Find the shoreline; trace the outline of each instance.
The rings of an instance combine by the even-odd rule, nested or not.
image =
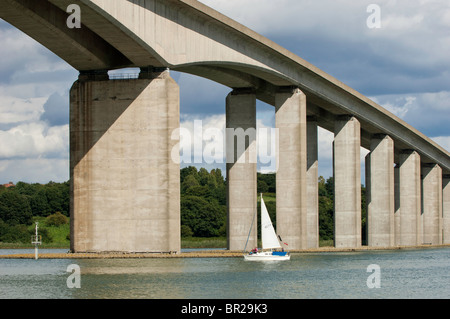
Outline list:
[[[217,250],[213,249],[207,250],[203,250],[175,253],[126,253],[122,252],[82,253],[73,253],[69,252],[65,253],[39,253],[38,258],[41,259],[125,259],[130,258],[134,259],[147,258],[238,258],[243,256],[243,252],[239,251]],[[345,248],[323,247],[312,249],[290,251],[290,253],[295,254],[322,253],[360,252],[375,251],[392,251],[403,250],[426,249],[449,248],[450,244],[445,244],[443,245],[430,245],[408,246],[384,247],[372,247],[364,246],[356,248]],[[34,253],[29,253],[27,254],[18,254],[0,255],[0,259],[34,259],[35,257]]]

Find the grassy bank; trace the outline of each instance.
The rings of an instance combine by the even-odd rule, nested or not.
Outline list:
[[[226,248],[227,246],[226,238],[219,237],[217,238],[199,238],[191,237],[189,238],[182,238],[181,243],[181,248],[216,248],[214,249],[222,248]],[[38,247],[41,249],[49,248],[53,248],[70,249],[70,242],[67,240],[61,240],[63,239],[49,243],[44,243]],[[6,243],[0,242],[0,249],[24,249],[35,248],[31,243]],[[52,229],[52,233],[56,234],[55,239],[58,235],[61,238],[66,238],[63,235],[63,231],[59,229]]]
[[[29,249],[33,248],[34,250],[34,246],[30,243],[6,243],[0,242],[0,249]],[[42,243],[44,244],[38,246],[40,250],[41,249],[70,249],[70,244],[66,245],[64,245],[57,243]]]
[[[189,237],[187,238],[182,238],[181,241],[181,247],[184,248],[226,248],[227,246],[227,241],[225,237],[205,238],[193,237]]]
[[[32,225],[28,226],[28,230],[34,234],[34,222],[39,222],[39,233],[46,232],[48,240],[43,242],[44,243],[38,247],[42,249],[51,248],[70,249],[70,243],[69,237],[70,229],[70,224],[68,223],[57,226],[52,225],[48,225],[44,217],[34,217]],[[181,238],[181,247],[185,249],[190,248],[205,248],[222,249],[227,247],[227,241],[226,237],[214,237],[210,238],[190,237]],[[31,242],[17,243],[4,243],[0,242],[0,249],[21,249],[34,248]],[[326,247],[333,246],[333,240],[329,240],[327,241],[320,241],[320,247]],[[273,200],[273,196],[265,196],[265,201],[269,201]],[[259,240],[259,247],[261,247],[261,243]]]
[[[193,248],[191,249],[202,248],[222,249],[227,247],[227,242],[225,237],[211,238],[199,238],[192,237],[188,238],[182,238],[181,243],[181,248],[186,249]],[[70,242],[60,242],[44,243],[38,247],[41,249],[70,249]],[[4,243],[0,242],[0,249],[28,249],[35,247],[29,243]],[[333,247],[333,241],[331,240],[326,241],[320,241],[319,247]]]
[[[38,232],[42,237],[43,242],[38,248],[56,248],[69,249],[70,245],[69,232],[70,234],[70,226],[68,218],[66,218],[66,222],[56,226],[50,223],[48,219],[44,217],[33,217],[33,221],[31,225],[26,226],[26,230],[27,232],[21,242],[14,242],[10,243],[6,242],[0,242],[0,249],[21,249],[34,248],[34,245],[31,244],[31,234],[35,234],[35,222],[38,222]]]
[[[48,235],[49,241],[44,241],[41,247],[44,248],[70,248],[70,224],[67,218],[67,223],[56,226],[47,224],[46,218],[42,217],[35,217],[33,220],[39,222],[39,230],[45,229]],[[34,224],[30,226],[30,230],[34,230],[35,227]]]

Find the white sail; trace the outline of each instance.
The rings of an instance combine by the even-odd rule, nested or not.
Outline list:
[[[261,197],[261,225],[262,247],[264,249],[277,249],[282,247],[279,242],[273,226],[262,196]]]

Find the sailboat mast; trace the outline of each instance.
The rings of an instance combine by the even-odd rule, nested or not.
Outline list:
[[[243,252],[245,253],[247,245],[248,245],[250,235],[251,235],[252,230],[255,218],[257,214],[257,209],[255,209],[255,213],[252,219],[252,221],[251,225],[247,239]]]

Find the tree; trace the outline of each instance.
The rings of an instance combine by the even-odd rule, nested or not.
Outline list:
[[[183,183],[186,177],[192,175],[197,181],[198,183],[198,173],[196,167],[192,166],[190,166],[188,167],[182,168],[180,171],[180,180],[181,184]]]
[[[29,198],[31,208],[33,216],[47,216],[51,213],[51,209],[48,203],[44,187],[37,192]]]
[[[55,214],[49,215],[46,219],[46,225],[49,226],[60,226],[68,223],[67,217],[60,213],[61,212],[56,212]]]
[[[269,188],[266,182],[262,180],[258,180],[257,183],[257,191],[258,195],[260,193],[267,193],[269,189]]]
[[[4,241],[3,238],[9,231],[9,225],[5,223],[1,218],[0,220],[0,242]]]
[[[367,213],[366,194],[366,189],[364,185],[361,185],[361,228],[362,244],[365,245],[367,244]]]
[[[319,235],[320,239],[325,240],[330,240],[334,238],[334,208],[333,201],[330,197],[324,196],[319,196]]]
[[[192,231],[189,226],[185,225],[181,225],[181,237],[185,238],[186,237],[192,237],[194,233]]]
[[[199,182],[198,181],[195,177],[194,175],[189,175],[187,176],[186,176],[181,184],[181,192],[182,194],[186,193],[187,190],[192,187],[200,186]]]
[[[272,173],[267,174],[257,173],[257,181],[265,182],[268,187],[267,191],[265,192],[274,193],[276,192],[276,174]]]
[[[210,180],[212,176],[210,174],[206,169],[202,167],[198,172],[198,178],[200,185],[204,186],[209,184],[209,180]]]
[[[222,175],[221,169],[217,169],[212,169],[210,174],[214,177],[216,181],[216,186],[225,185],[225,183],[224,179]]]
[[[327,190],[326,186],[326,182],[323,176],[319,176],[318,181],[318,190],[319,196],[327,196],[328,193]]]
[[[192,231],[194,236],[199,237],[216,237],[219,235],[219,231],[225,220],[225,210],[215,202],[210,202],[198,196],[182,196],[180,204],[181,206],[181,224],[189,227]]]
[[[0,240],[1,241],[10,243],[19,242],[25,243],[30,242],[31,236],[30,237],[31,233],[28,230],[26,226],[21,224],[17,224],[15,225],[6,225],[6,227],[2,227],[1,235]]]
[[[47,197],[47,201],[50,209],[50,213],[60,212],[69,217],[69,187],[65,183],[61,184],[52,182],[49,182],[45,188],[45,196]]]
[[[192,186],[188,188],[185,192],[185,195],[192,196],[200,197],[209,201],[211,201],[211,199],[214,199],[213,194],[213,193],[210,187],[206,186],[202,186],[196,185],[198,186]]]
[[[327,196],[333,198],[334,196],[334,177],[329,177],[326,182],[325,185],[325,186],[327,192]]]
[[[319,235],[320,239],[325,240],[332,240],[334,237],[334,204],[333,200],[334,188],[334,180],[332,176],[326,180],[321,175],[318,179],[319,206]]]
[[[32,221],[32,214],[30,205],[27,197],[16,192],[12,191],[6,191],[0,195],[0,219],[1,219],[10,225],[23,224],[29,225]]]

